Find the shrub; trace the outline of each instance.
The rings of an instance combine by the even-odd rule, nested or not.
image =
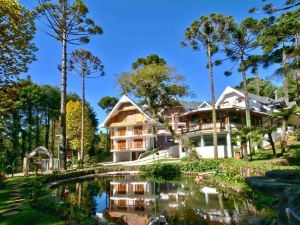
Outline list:
[[[7,179],[7,178],[3,172],[0,172],[0,187],[3,187],[4,186]]]
[[[191,161],[185,161],[180,164],[180,169],[182,173],[187,172],[200,172],[213,171],[217,170],[219,165],[219,161],[215,160],[195,160]]]
[[[152,178],[156,178],[166,180],[171,180],[179,176],[180,176],[181,173],[179,164],[167,164],[155,163],[157,164],[153,164],[144,166],[144,165],[140,167],[140,174],[142,178],[148,178],[146,179]]]

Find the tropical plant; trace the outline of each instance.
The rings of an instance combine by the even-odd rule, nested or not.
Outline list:
[[[66,95],[67,73],[67,44],[85,44],[89,42],[92,35],[103,34],[102,28],[95,24],[93,20],[86,17],[88,13],[88,7],[84,4],[83,0],[76,0],[71,4],[69,0],[60,0],[56,3],[51,2],[47,0],[39,0],[39,5],[36,9],[37,15],[42,15],[46,22],[48,30],[46,32],[49,36],[54,38],[59,41],[62,45],[61,80],[61,96],[60,119],[61,141],[61,148],[64,153],[64,166],[66,170],[66,152],[67,148],[66,133],[66,101],[67,103]]]
[[[289,119],[294,116],[295,117],[299,120],[300,116],[300,109],[298,106],[294,105],[294,106],[286,108],[284,108],[277,112],[273,112],[270,116],[272,119],[276,119],[280,121],[282,123],[281,134],[280,144],[281,146],[281,152],[282,154],[285,153],[287,145],[287,127]]]

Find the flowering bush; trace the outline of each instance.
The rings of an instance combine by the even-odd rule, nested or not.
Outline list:
[[[3,172],[0,172],[0,187],[3,187],[5,184],[5,180],[6,182],[7,178]]]

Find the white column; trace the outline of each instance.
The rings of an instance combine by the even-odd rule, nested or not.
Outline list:
[[[231,136],[230,132],[231,134],[230,121],[229,114],[226,115],[228,115],[227,118],[227,133],[226,137],[227,147],[227,156],[229,157],[233,157],[233,154],[231,142]]]
[[[116,152],[114,152],[113,155],[113,162],[116,162]]]
[[[228,131],[226,135],[227,147],[227,156],[229,157],[233,157],[232,152],[231,139],[231,135]]]
[[[201,134],[201,147],[204,147],[204,141],[203,134]]]

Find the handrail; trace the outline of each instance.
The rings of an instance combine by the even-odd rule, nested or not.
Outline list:
[[[291,208],[286,208],[286,214],[288,218],[289,222],[291,222],[291,215],[298,221],[300,222],[300,216],[295,213]]]
[[[145,158],[146,157],[157,152],[159,149],[160,148],[155,148],[155,149],[148,151],[145,152],[141,154],[138,158],[139,159]]]

